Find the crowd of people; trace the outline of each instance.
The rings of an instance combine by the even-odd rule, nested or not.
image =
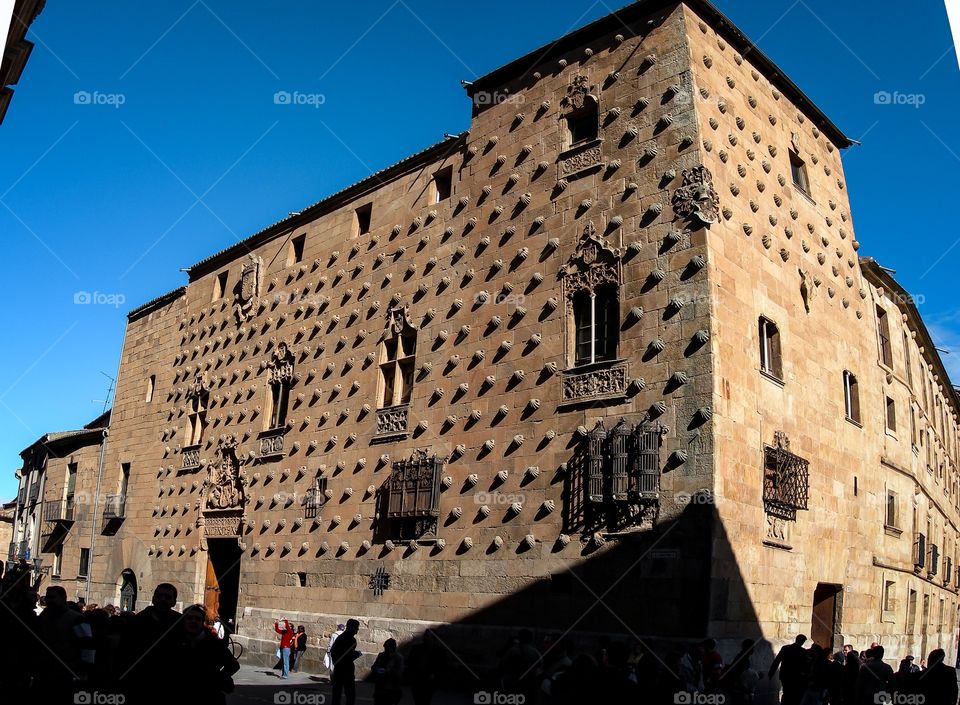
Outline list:
[[[232,676],[241,668],[211,623],[203,605],[190,605],[181,612],[176,611],[177,591],[174,586],[163,582],[155,588],[151,605],[136,613],[118,610],[113,606],[85,605],[70,600],[61,586],[48,586],[41,600],[32,584],[27,566],[17,566],[7,571],[0,583],[0,630],[7,645],[0,663],[0,680],[9,703],[33,701],[52,705],[86,703],[170,704],[175,703],[225,704],[225,694],[233,690]]]
[[[895,671],[884,659],[884,647],[875,643],[860,653],[849,644],[834,654],[802,636],[780,650],[764,674],[755,667],[761,642],[746,640],[732,658],[725,660],[715,641],[707,639],[683,649],[650,650],[643,643],[608,640],[586,649],[559,635],[547,635],[538,644],[532,631],[522,628],[497,651],[497,676],[485,685],[496,694],[480,691],[476,702],[521,702],[525,705],[580,705],[584,703],[673,705],[689,703],[752,705],[766,676],[768,693],[782,688],[781,705],[874,705],[885,702],[930,705],[958,705],[957,670],[945,663],[944,650],[935,649],[919,664],[908,654]],[[231,628],[217,619],[210,621],[203,605],[195,604],[176,612],[177,589],[165,582],[154,589],[151,605],[137,613],[68,601],[64,588],[51,585],[39,599],[26,565],[9,569],[0,584],[0,628],[9,647],[0,663],[0,680],[11,703],[33,698],[42,703],[198,703],[223,705],[240,665],[226,646]],[[371,667],[374,705],[397,705],[408,691],[414,705],[430,705],[438,686],[456,669],[457,656],[432,629],[426,631],[401,652],[395,639],[387,639]],[[350,618],[331,635],[323,661],[329,674],[333,705],[355,705],[360,622]],[[277,654],[281,680],[300,670],[307,647],[306,628],[281,617],[273,625],[280,638]]]
[[[957,670],[945,662],[944,649],[935,649],[918,664],[912,655],[904,656],[896,671],[884,660],[885,648],[876,642],[862,652],[846,644],[842,650],[832,653],[815,643],[806,648],[807,637],[799,634],[793,643],[782,647],[767,673],[772,679],[778,671],[783,693],[781,700],[782,705],[875,705],[881,703],[914,703],[918,705],[957,705],[958,697]]]

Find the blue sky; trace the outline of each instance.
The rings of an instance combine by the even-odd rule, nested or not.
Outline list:
[[[612,1],[535,0],[458,3],[423,0],[258,3],[233,0],[168,0],[162,3],[99,2],[90,4],[50,0],[28,36],[37,44],[0,131],[0,227],[7,259],[3,281],[8,294],[0,318],[7,335],[0,388],[0,500],[13,496],[20,450],[45,432],[78,427],[98,415],[117,365],[127,310],[185,282],[179,270],[347,184],[469,125],[469,103],[459,81],[476,77],[620,6]],[[898,270],[898,279],[915,294],[938,345],[957,351],[944,359],[960,382],[960,311],[955,298],[959,234],[951,216],[960,170],[958,67],[943,3],[871,3],[868,13],[860,0],[717,0],[717,4],[850,136],[863,142],[844,156],[855,230],[865,253]],[[277,91],[299,94],[300,105],[274,103]],[[92,304],[75,304],[77,292],[89,292]],[[898,97],[886,104],[874,98],[881,90]]]

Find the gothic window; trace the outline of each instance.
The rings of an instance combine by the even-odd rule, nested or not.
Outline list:
[[[591,222],[585,229],[576,250],[560,272],[567,301],[568,339],[570,343],[570,359],[574,367],[617,359],[619,341],[621,264],[618,250],[611,249],[597,233]]]
[[[417,338],[415,330],[404,325],[402,330],[396,330],[381,343],[380,360],[380,391],[379,408],[409,404],[412,392]]]
[[[579,366],[615,359],[617,355],[619,316],[619,299],[617,286],[610,284],[599,287],[594,291],[581,290],[574,295],[573,302],[574,325],[576,333],[575,354],[575,365]]]
[[[567,90],[567,95],[561,100],[561,118],[564,131],[562,150],[566,151],[589,143],[599,138],[599,99],[593,94],[585,76],[577,75],[573,79]]]
[[[572,148],[597,139],[599,134],[599,105],[597,99],[591,95],[587,95],[582,106],[566,115],[567,139],[567,147]]]
[[[198,375],[189,393],[189,409],[187,419],[187,447],[201,444],[206,426],[206,416],[209,400],[209,392],[202,377]]]
[[[856,376],[849,371],[845,371],[843,376],[844,380],[845,410],[847,420],[851,421],[857,424],[861,423],[860,403],[858,382]]]
[[[766,374],[779,380],[783,380],[782,358],[780,336],[779,329],[775,323],[764,317],[759,317],[760,364],[760,370]]]
[[[386,519],[389,526],[388,533],[394,540],[409,540],[435,536],[438,523],[441,473],[444,465],[444,458],[427,455],[426,451],[418,450],[408,459],[403,459],[393,463],[391,475],[386,484]]]

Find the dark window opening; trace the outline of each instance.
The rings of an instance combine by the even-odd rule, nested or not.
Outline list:
[[[897,428],[896,413],[896,406],[895,402],[892,398],[888,397],[886,399],[886,427],[889,431],[896,432]]]
[[[303,261],[305,241],[306,235],[301,235],[290,240],[290,246],[287,263],[288,266],[299,263]]]
[[[306,587],[306,573],[304,572],[298,572],[297,574],[298,578],[299,586],[302,587]]]
[[[856,423],[861,423],[860,403],[857,377],[848,371],[844,371],[844,378],[845,411],[847,419]]]
[[[782,357],[780,337],[778,326],[768,319],[762,317],[759,319],[760,367],[761,371],[779,380],[783,380]]]
[[[452,194],[452,167],[448,167],[434,174],[434,186],[435,202],[438,203],[446,200],[450,198]]]
[[[810,192],[806,167],[805,163],[792,149],[789,153],[792,178],[793,184],[808,196]]]
[[[597,139],[599,135],[599,108],[597,100],[592,96],[587,96],[583,107],[571,113],[566,117],[568,149]]]
[[[269,429],[279,428],[285,426],[289,394],[289,382],[285,381],[278,381],[271,384],[271,395],[270,400],[271,408],[271,412],[269,416]]]
[[[89,548],[80,548],[80,558],[78,572],[78,577],[88,577],[89,561]]]
[[[356,209],[355,213],[356,233],[358,236],[370,233],[372,210],[372,204],[367,204]]]
[[[888,317],[887,312],[882,308],[878,306],[877,311],[878,331],[880,343],[881,362],[887,367],[892,369],[893,363],[892,349]]]
[[[581,291],[574,296],[575,366],[616,359],[619,333],[619,300],[618,291],[615,286],[604,286],[593,292]]]

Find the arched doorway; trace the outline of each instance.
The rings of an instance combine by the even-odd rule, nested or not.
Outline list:
[[[120,602],[119,606],[121,611],[132,611],[136,609],[137,589],[136,577],[132,570],[126,569],[121,573]]]

